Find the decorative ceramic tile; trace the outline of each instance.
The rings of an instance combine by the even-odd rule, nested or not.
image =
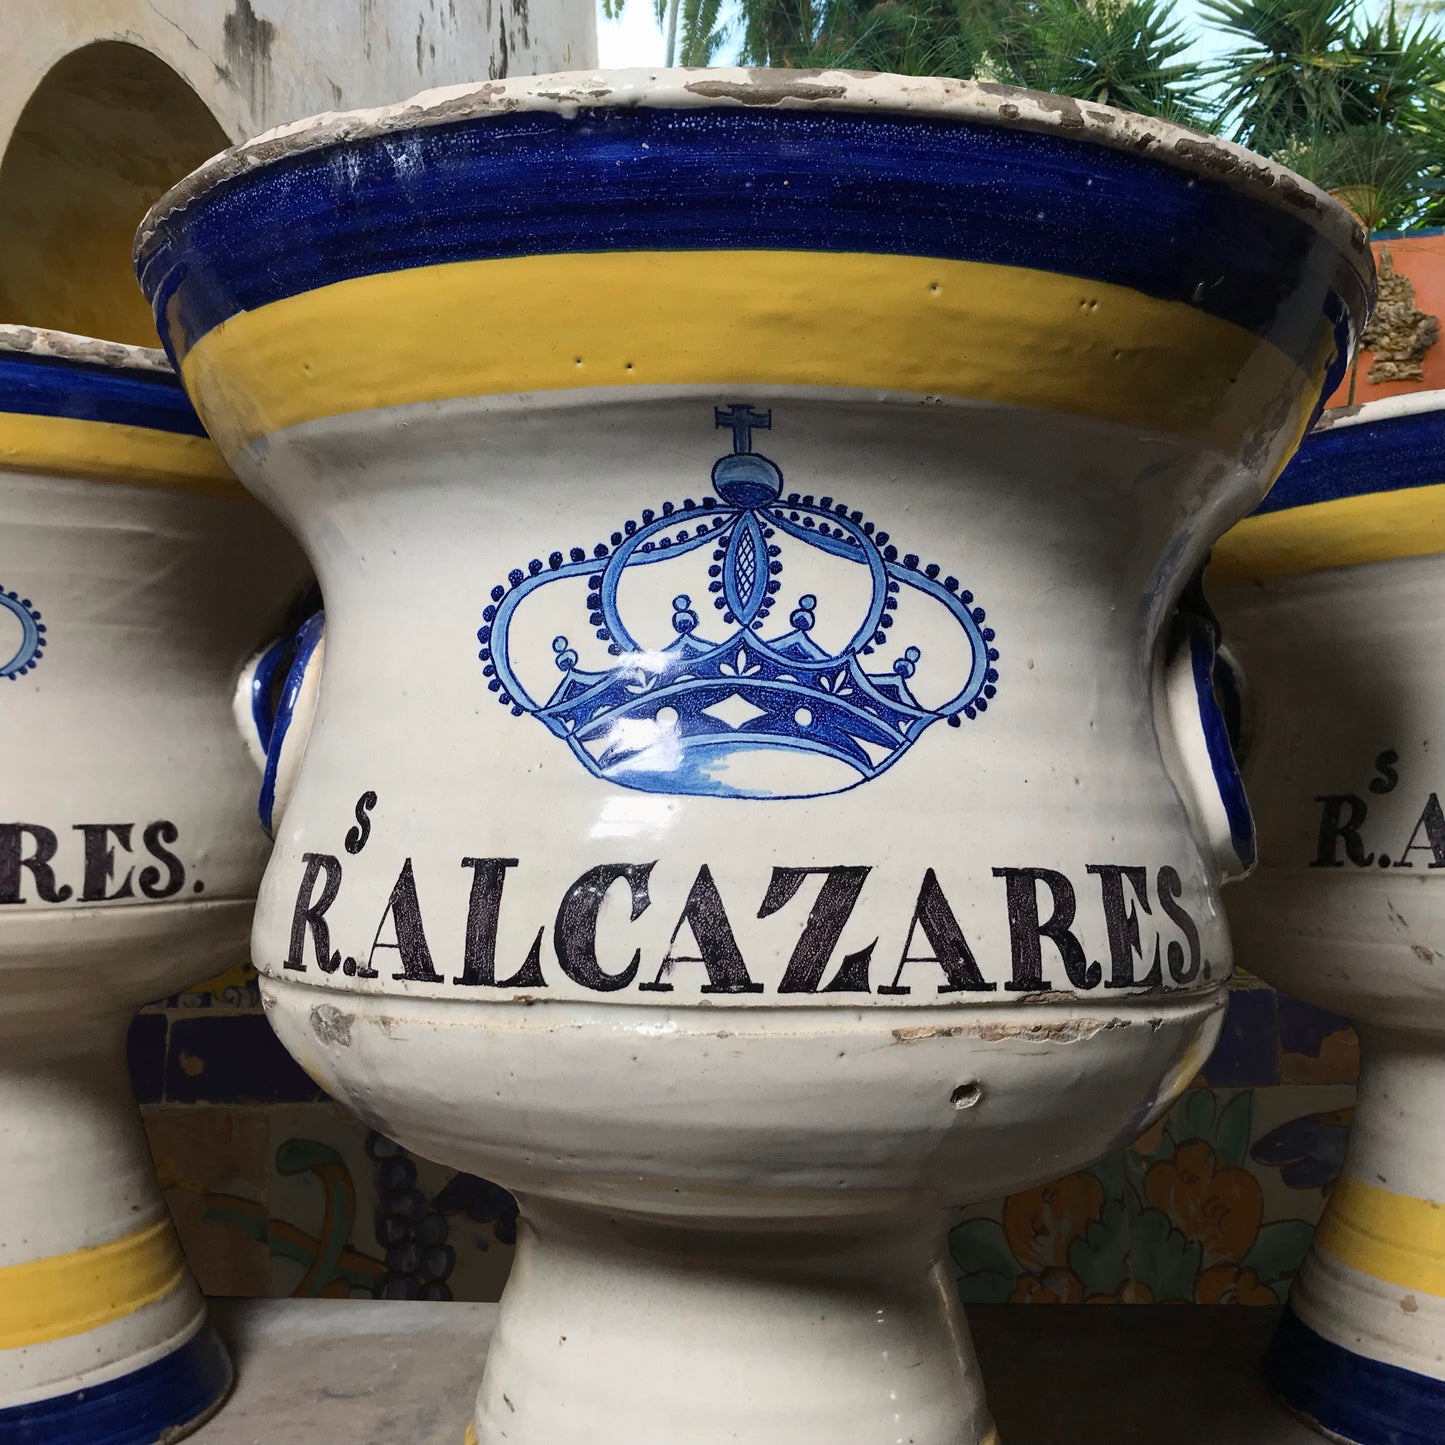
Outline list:
[[[127,1039],[127,1054],[133,1089],[138,1102],[143,1105],[161,1102],[164,1096],[164,1081],[169,1019],[164,1010],[147,1009],[133,1017]]]
[[[1358,1040],[1348,1020],[1285,994],[1277,995],[1280,1048],[1280,1078],[1284,1084],[1353,1084],[1358,1076],[1359,1058]]]
[[[1218,1042],[1202,1071],[1199,1082],[1216,1087],[1237,1087],[1269,1085],[1279,1083],[1280,1071],[1276,1013],[1276,993],[1263,986],[1230,987],[1226,1016]]]
[[[164,1106],[145,1109],[144,1119],[162,1190],[172,1213],[186,1256],[204,1292],[211,1295],[263,1296],[268,1290],[269,1252],[265,1240],[228,1223],[239,1212],[265,1218],[270,1163],[268,1122],[263,1110]]]
[[[1045,1303],[1128,1302],[1135,1295],[1130,1272],[1125,1160],[1121,1154],[1048,1184],[975,1209],[951,1232],[950,1247],[956,1266],[961,1297],[965,1303]]]
[[[271,1250],[270,1294],[297,1297],[373,1297],[379,1294],[387,1266],[375,1244],[373,1227],[376,1199],[371,1162],[365,1151],[366,1126],[338,1106],[327,1104],[268,1110],[272,1172],[269,1219],[261,1224]]]
[[[222,1008],[260,1010],[260,1000],[256,972],[250,961],[241,961],[212,978],[199,983],[167,1000],[167,1008]]]
[[[326,1096],[284,1049],[261,1013],[206,1013],[198,1015],[176,1014],[171,1017],[165,1072],[165,1101],[172,1103],[285,1103],[323,1100]]]
[[[496,1301],[510,1269],[517,1213],[511,1197],[497,1186],[413,1156],[337,1107],[270,1110],[274,1173],[270,1233],[272,1294]]]
[[[1269,1201],[1277,1211],[1316,1221],[1328,1191],[1341,1170],[1353,1116],[1354,1088],[1349,1085],[1327,1086],[1288,1086],[1256,1092],[1256,1126],[1251,1147],[1251,1163]]]
[[[1282,1301],[1311,1238],[1316,1210],[1272,1194],[1270,1211],[1250,1146],[1257,1140],[1256,1097],[1274,1090],[1190,1090],[1163,1121],[1140,1139],[1129,1153],[1130,1238],[1135,1285],[1142,1300],[1267,1305]],[[1283,1202],[1282,1218],[1273,1213]]]

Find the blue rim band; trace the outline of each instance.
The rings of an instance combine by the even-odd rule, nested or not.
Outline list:
[[[201,437],[206,434],[178,379],[163,372],[124,371],[55,357],[0,352],[0,412],[110,423]]]
[[[0,1409],[0,1445],[154,1445],[167,1433],[196,1423],[225,1397],[233,1378],[229,1355],[211,1326],[207,1323],[180,1348],[145,1367],[102,1384],[33,1403]]]
[[[222,182],[159,222],[138,262],[139,274],[173,358],[232,315],[357,276],[467,260],[551,254],[703,249],[749,249],[897,254],[1007,264],[1125,286],[1153,297],[1190,304],[1265,337],[1298,363],[1310,365],[1322,310],[1348,341],[1348,316],[1364,314],[1363,285],[1346,258],[1303,219],[1260,198],[1146,156],[1064,136],[969,122],[875,115],[638,107],[584,111],[570,118],[545,111],[486,116],[308,151]],[[1331,377],[1331,389],[1344,365],[1344,346]]]
[[[1311,434],[1253,515],[1261,515],[1334,500],[1445,483],[1445,406],[1434,410],[1325,429]]]
[[[1361,1445],[1438,1445],[1445,1440],[1445,1382],[1363,1356],[1323,1339],[1288,1308],[1282,1317],[1264,1366],[1269,1384],[1290,1407],[1345,1440]]]

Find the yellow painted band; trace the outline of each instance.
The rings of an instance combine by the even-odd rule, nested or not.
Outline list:
[[[1314,1238],[1317,1245],[1338,1261],[1365,1274],[1406,1289],[1445,1297],[1445,1204],[1395,1193],[1342,1174],[1332,1190],[1327,1208]]]
[[[124,483],[137,486],[182,490],[207,495],[239,498],[247,496],[209,438],[104,422],[0,412],[0,470],[15,470],[46,475],[63,475],[91,481]]]
[[[1431,485],[1325,501],[1245,519],[1223,537],[1214,550],[1209,574],[1225,579],[1249,580],[1408,557],[1445,553],[1445,485]]]
[[[861,388],[1009,403],[1095,417],[1225,444],[1232,452],[1284,389],[1301,389],[1300,369],[1272,345],[1243,329],[1183,303],[1158,300],[1129,289],[1026,268],[904,256],[757,251],[690,251],[572,254],[460,262],[353,278],[237,314],[203,336],[181,363],[187,389],[213,436],[227,455],[294,424],[398,404],[584,387],[769,385]],[[1317,397],[1302,397],[1299,426]]]
[[[0,1349],[18,1348],[84,1333],[131,1314],[172,1292],[181,1282],[186,1267],[169,1217],[115,1241],[66,1254],[0,1268]]]
[[[466,1427],[464,1438],[464,1445],[478,1445],[474,1424],[471,1420]]]

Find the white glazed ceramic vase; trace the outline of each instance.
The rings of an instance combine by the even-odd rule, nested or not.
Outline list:
[[[3,1445],[144,1445],[177,1439],[215,1409],[230,1384],[230,1367],[178,1245],[131,1092],[124,1045],[135,1008],[245,957],[254,896],[268,848],[253,811],[254,769],[232,720],[238,673],[255,643],[276,626],[307,576],[304,562],[280,526],[237,485],[203,432],[163,354],[8,326],[0,329],[0,1080],[0,1439]]]
[[[327,598],[325,646],[309,631],[273,738],[265,804],[277,837],[252,936],[269,1018],[304,1067],[381,1132],[515,1190],[522,1208],[518,1254],[477,1401],[474,1433],[485,1442],[979,1442],[994,1438],[943,1246],[949,1206],[1046,1181],[1131,1139],[1167,1107],[1210,1050],[1231,959],[1216,884],[1245,866],[1253,843],[1211,688],[1213,632],[1173,606],[1215,536],[1256,502],[1342,367],[1370,285],[1368,255],[1345,213],[1284,171],[1170,126],[1006,89],[927,80],[712,71],[556,77],[440,93],[385,112],[318,119],[227,153],[162,200],[141,233],[138,269],[193,400],[242,478],[305,542]]]
[[[1247,781],[1260,821],[1260,866],[1253,880],[1227,894],[1240,961],[1281,989],[1350,1018],[1361,1036],[1361,1074],[1348,1155],[1292,1294],[1268,1367],[1282,1397],[1333,1437],[1363,1445],[1431,1445],[1445,1438],[1445,1148],[1439,1118],[1445,1103],[1445,831],[1439,759],[1445,694],[1441,652],[1445,629],[1445,392],[1377,401],[1326,415],[1260,509],[1222,542],[1208,576],[1229,645],[1241,666]]]

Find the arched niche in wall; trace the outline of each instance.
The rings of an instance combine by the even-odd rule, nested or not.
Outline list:
[[[152,318],[135,282],[130,262],[134,233],[148,206],[177,180],[230,142],[211,112],[174,70],[145,50],[125,42],[102,41],[70,53],[49,71],[23,110],[0,164],[0,321],[41,326],[137,344],[158,345]]]

